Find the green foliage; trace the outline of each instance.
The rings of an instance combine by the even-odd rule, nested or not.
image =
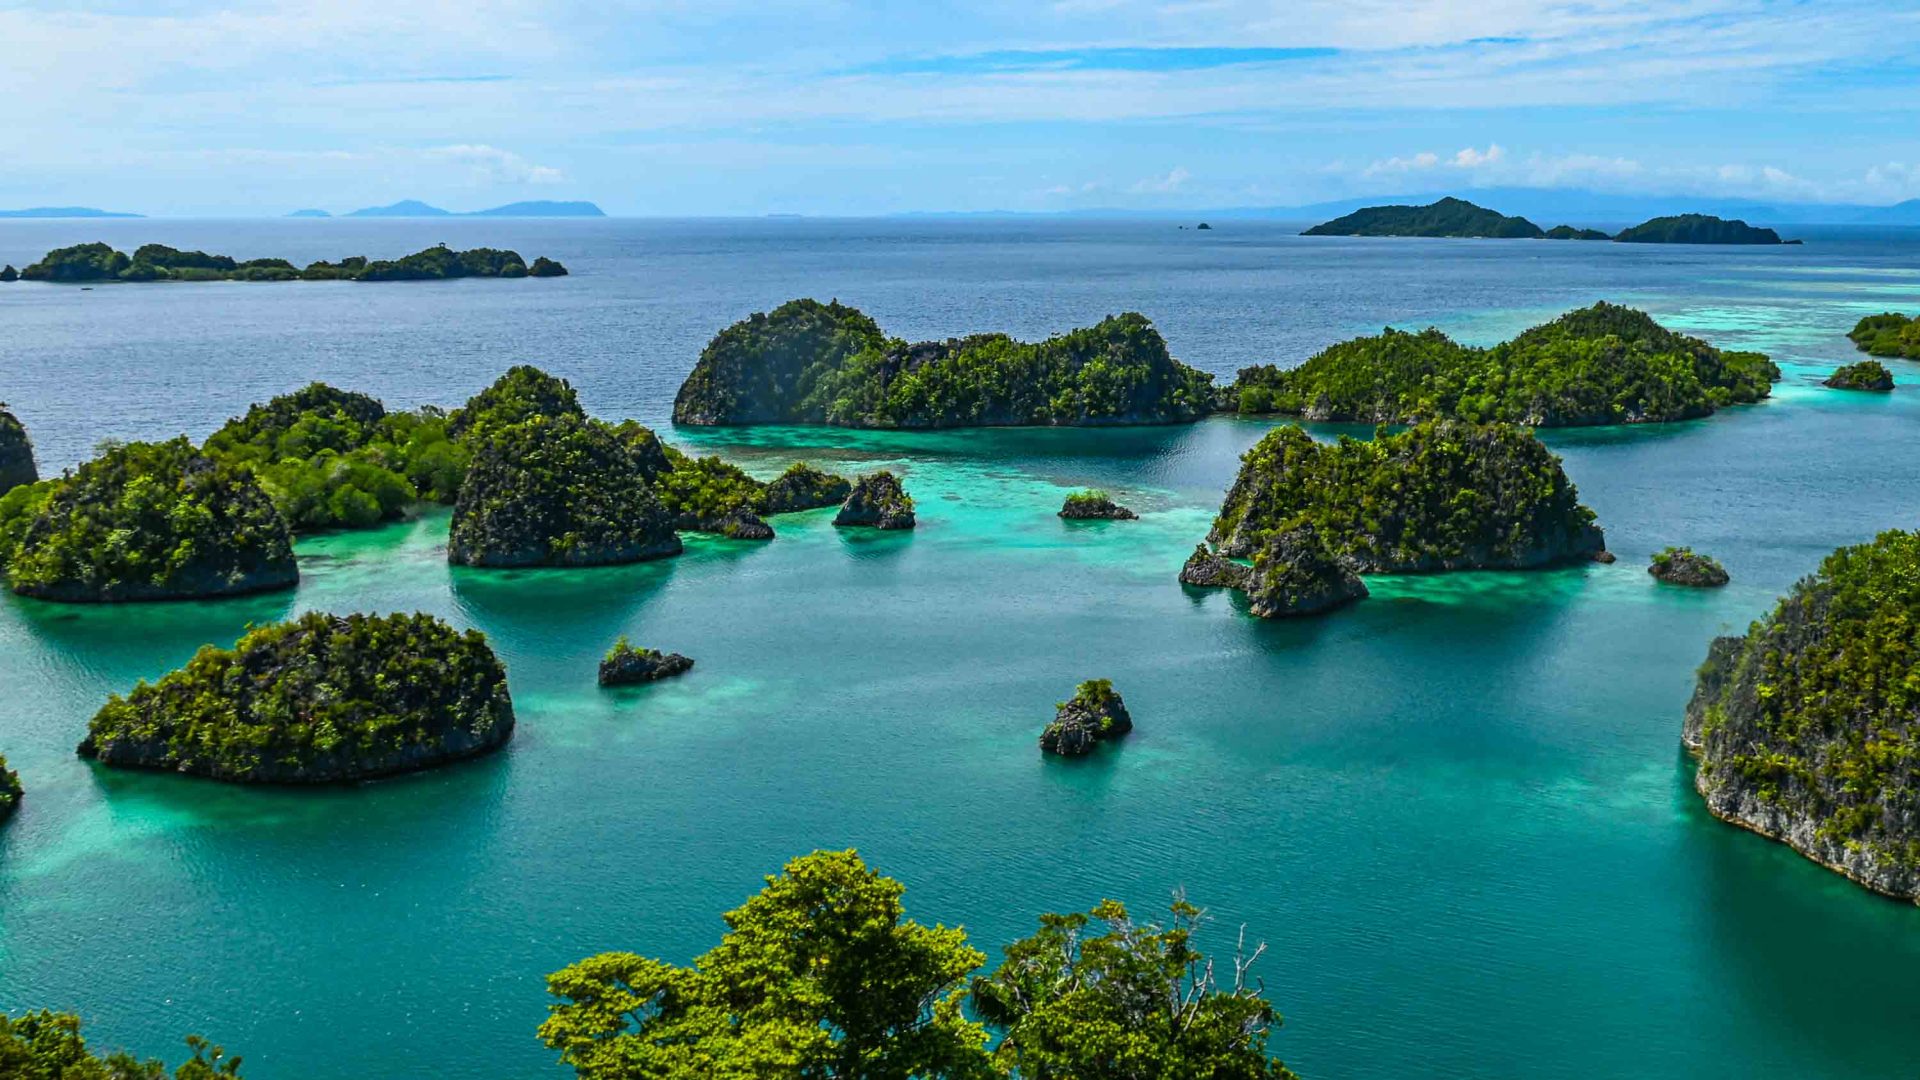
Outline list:
[[[1684,214],[1657,217],[1622,231],[1613,238],[1618,242],[1629,243],[1729,244],[1778,244],[1782,241],[1773,229],[1752,227],[1742,220],[1726,220],[1711,215]]]
[[[1158,331],[1141,315],[1127,314],[1033,344],[995,333],[916,345],[884,338],[873,321],[852,308],[802,299],[728,327],[710,343],[676,399],[675,420],[684,423],[799,423],[888,428],[1173,422],[1198,418],[1213,408],[1211,377],[1172,360]]]
[[[1276,427],[1242,457],[1242,466],[1208,538],[1230,556],[1253,556],[1274,532],[1311,524],[1332,551],[1347,557],[1362,571],[1395,572],[1471,568],[1520,568],[1585,557],[1601,549],[1600,533],[1554,455],[1523,427],[1439,421],[1423,423],[1396,435],[1380,430],[1371,442],[1342,437],[1335,445],[1319,445],[1298,427]]]
[[[1886,392],[1892,389],[1894,385],[1892,374],[1887,367],[1877,360],[1869,359],[1840,366],[1824,381],[1824,385],[1835,388]]]
[[[1308,229],[1301,235],[1322,236],[1519,238],[1537,238],[1543,235],[1539,227],[1522,217],[1504,215],[1457,198],[1447,197],[1425,206],[1390,205],[1365,208]]]
[[[23,425],[7,408],[5,402],[0,402],[0,496],[20,485],[33,483],[39,479],[32,444]]]
[[[1086,489],[1070,493],[1064,501],[1063,509],[1102,509],[1112,501],[1107,491],[1096,489]]]
[[[297,577],[286,524],[247,468],[203,457],[182,437],[168,442],[111,445],[68,477],[9,493],[0,503],[0,534],[19,538],[5,561],[15,592],[62,600],[136,600],[211,595],[293,585]],[[22,530],[18,521],[35,506],[39,510]]]
[[[821,1080],[892,1080],[991,1077],[983,1030],[962,1015],[963,979],[984,961],[959,928],[927,927],[903,918],[901,884],[869,870],[854,852],[819,852],[792,860],[760,893],[724,916],[728,929],[717,946],[684,967],[623,952],[594,955],[549,976],[548,988],[559,1000],[539,1034],[583,1080],[706,1080],[712,1078],[809,1077]]]
[[[1920,627],[1920,533],[1889,530],[1870,543],[1838,549],[1826,558],[1816,573],[1802,580],[1725,652],[1716,647],[1689,711],[1689,723],[1698,725],[1704,793],[1729,785],[1747,786],[1788,815],[1813,822],[1823,861],[1833,862],[1848,850],[1860,850],[1891,875],[1920,873]]]
[[[517,252],[488,248],[455,251],[441,244],[394,260],[369,261],[365,256],[346,257],[338,262],[317,261],[302,269],[279,257],[241,261],[196,250],[186,251],[159,244],[143,245],[130,257],[101,242],[53,250],[19,275],[25,279],[65,283],[112,281],[237,281],[254,282],[312,280],[400,281],[485,277],[509,278],[566,276],[566,267],[546,257],[537,258],[531,271]]]
[[[457,500],[449,536],[449,561],[470,566],[602,565],[676,554],[682,549],[670,516],[650,490],[629,449],[610,425],[572,415],[540,416],[501,428],[485,421],[469,436],[474,456]]]
[[[464,439],[471,434],[482,434],[489,429],[504,428],[537,417],[586,417],[572,384],[531,365],[516,365],[449,416],[448,430],[453,437]]]
[[[604,655],[603,661],[610,664],[631,657],[655,659],[663,655],[659,650],[634,646],[626,634],[621,634]]]
[[[1560,225],[1548,230],[1543,234],[1543,238],[1561,240],[1605,241],[1613,238],[1602,230],[1586,228],[1577,228],[1567,225]]]
[[[158,1060],[141,1061],[120,1051],[102,1057],[89,1050],[81,1033],[82,1023],[77,1015],[44,1010],[13,1017],[0,1013],[0,1075],[15,1080],[168,1080],[166,1066]],[[185,1039],[193,1054],[172,1073],[173,1080],[217,1080],[224,1077],[239,1077],[240,1057],[227,1058],[224,1049],[195,1035]]]
[[[17,773],[8,768],[7,762],[4,756],[0,756],[0,822],[9,817],[17,807],[23,795],[23,790]]]
[[[293,621],[249,630],[230,650],[205,645],[188,664],[152,684],[142,682],[127,696],[114,695],[92,720],[79,752],[107,764],[162,769],[242,782],[322,782],[379,776],[462,757],[502,744],[515,724],[504,671],[480,631],[459,632],[427,614],[337,616],[311,611]]]
[[[1535,426],[1568,426],[1671,421],[1704,416],[1725,405],[1751,403],[1769,395],[1780,370],[1762,354],[1721,351],[1697,339],[1668,330],[1640,311],[1602,302],[1567,314],[1490,349],[1463,347],[1433,328],[1414,335],[1394,330],[1333,345],[1292,370],[1263,366],[1242,369],[1236,384],[1241,411],[1273,411],[1322,420],[1403,422],[1432,417],[1523,423]]]
[[[115,280],[132,262],[125,254],[114,250],[108,244],[95,242],[51,250],[39,261],[26,267],[19,276],[24,280],[64,283],[76,283]]]
[[[721,518],[741,507],[757,512],[763,503],[766,487],[743,471],[715,456],[693,458],[667,445],[664,452],[671,465],[669,470],[658,475],[654,482],[654,492],[673,518],[676,528],[711,532],[721,530]]]
[[[1874,356],[1910,359],[1920,359],[1920,321],[1901,314],[1889,312],[1862,318],[1848,335],[1858,349]]]
[[[851,483],[843,477],[822,471],[801,460],[795,463],[767,485],[762,501],[762,511],[771,515],[839,505],[851,494]]]
[[[1056,708],[1067,708],[1070,704],[1081,706],[1095,713],[1106,713],[1121,700],[1108,679],[1093,679],[1081,682],[1076,688],[1075,695],[1067,702],[1056,702]]]
[[[1004,961],[992,976],[974,978],[970,999],[976,1014],[1002,1036],[992,1055],[1001,1070],[1026,1080],[1167,1080],[1204,1077],[1213,1080],[1290,1080],[1295,1074],[1266,1054],[1266,1042],[1281,1020],[1249,971],[1265,946],[1233,956],[1231,976],[1223,980],[1213,963],[1192,941],[1204,913],[1176,897],[1167,925],[1134,922],[1124,905],[1108,899],[1087,913],[1041,915],[1037,934],[1006,947]]]

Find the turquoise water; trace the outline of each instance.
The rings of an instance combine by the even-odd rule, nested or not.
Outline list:
[[[1677,742],[1681,709],[1709,637],[1742,627],[1833,546],[1920,521],[1919,391],[1876,397],[1821,390],[1815,379],[1851,353],[1834,320],[1916,301],[1916,249],[1859,243],[1785,265],[1729,253],[1650,260],[1613,294],[1717,341],[1774,351],[1789,370],[1776,401],[1669,428],[1551,433],[1621,562],[1546,572],[1371,580],[1372,599],[1322,620],[1266,623],[1227,593],[1184,589],[1174,577],[1263,423],[1226,419],[1169,429],[881,434],[785,429],[674,432],[671,438],[770,475],[799,456],[844,470],[899,469],[921,512],[913,534],[835,531],[829,510],[779,518],[769,545],[693,539],[680,559],[608,570],[492,573],[447,568],[444,511],[375,532],[304,539],[298,593],[214,604],[93,610],[0,600],[0,745],[30,788],[22,813],[0,832],[0,1008],[76,1008],[107,1042],[159,1054],[195,1030],[241,1050],[257,1080],[414,1075],[476,1079],[554,1075],[533,1031],[544,1011],[543,974],[593,951],[622,947],[683,961],[718,938],[719,916],[793,853],[850,845],[905,884],[913,916],[962,924],[988,953],[1031,928],[1033,914],[1118,898],[1148,909],[1179,887],[1213,911],[1218,945],[1240,924],[1271,943],[1265,984],[1287,1019],[1272,1048],[1314,1080],[1411,1077],[1911,1077],[1920,1058],[1920,916],[1703,813]],[[258,622],[309,609],[422,610],[486,631],[507,664],[521,724],[508,751],[474,764],[352,790],[255,790],[92,768],[71,751],[100,700]],[[256,380],[329,376],[335,361],[271,347],[320,333],[329,294],[183,290],[178,326],[134,325],[154,294],[0,293],[5,388],[59,464],[136,413],[203,435]],[[1322,329],[1409,319],[1374,306],[1363,278],[1276,280],[1257,267],[1166,268],[1145,240],[1011,236],[978,241],[1052,264],[1082,242],[1102,259],[1059,287],[1108,301],[1160,275],[1205,352],[1230,365],[1235,334],[1270,343],[1291,315]],[[1474,341],[1504,336],[1598,272],[1572,264],[1494,273],[1481,247],[1440,244],[1426,271],[1458,280],[1465,303],[1419,315]],[[356,329],[388,351],[351,362],[401,385],[411,351],[477,385],[511,358],[461,351],[457,313],[487,310],[473,290],[428,288],[410,329]],[[603,345],[565,354],[598,412],[657,419],[691,353]],[[1042,760],[1034,741],[1056,702],[1085,677],[1113,678],[1139,725],[1123,746],[1084,762]],[[688,677],[615,693],[594,688],[597,655],[620,633],[697,658]],[[1683,542],[1720,556],[1736,580],[1714,593],[1659,586],[1643,572],[1649,552]],[[867,270],[884,297],[943,260],[968,272],[987,252],[908,237]],[[86,355],[163,377],[121,387],[28,364],[20,342],[59,340],[63,365]],[[1063,523],[1052,515],[1067,491],[1091,483],[1143,513],[1139,522]],[[290,319],[198,356],[194,337],[225,309],[260,304]],[[717,300],[662,288],[651,323],[690,323]],[[607,290],[655,287],[609,274],[553,301],[582,314]],[[610,313],[614,343],[648,334]],[[568,258],[560,238],[523,247]],[[1015,304],[1013,284],[979,309]]]

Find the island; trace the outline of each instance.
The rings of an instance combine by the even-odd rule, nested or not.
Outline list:
[[[1862,318],[1847,335],[1855,344],[1857,349],[1878,357],[1920,360],[1920,322],[1903,314],[1889,312]]]
[[[1039,738],[1039,745],[1044,752],[1065,756],[1083,756],[1092,752],[1099,743],[1117,740],[1133,730],[1133,722],[1120,695],[1113,690],[1109,679],[1097,679],[1081,682],[1070,700],[1058,703],[1055,719],[1046,726]]]
[[[1319,614],[1364,599],[1370,592],[1346,560],[1331,550],[1311,523],[1272,531],[1254,558],[1250,584],[1246,586],[1250,611],[1261,618],[1279,618]]]
[[[303,208],[288,213],[285,217],[300,219],[327,219],[333,216],[329,211],[315,208]]]
[[[851,493],[852,484],[843,477],[816,468],[801,460],[793,464],[774,480],[768,483],[762,497],[763,511],[769,514],[781,514],[841,505]]]
[[[1539,238],[1545,234],[1537,225],[1523,217],[1507,216],[1455,197],[1446,197],[1426,206],[1390,205],[1368,207],[1304,230],[1302,236],[1338,236],[1464,238]]]
[[[622,634],[609,649],[600,663],[598,671],[598,684],[603,687],[650,682],[684,673],[694,665],[693,660],[680,654],[633,646],[626,636]]]
[[[1242,457],[1241,468],[1207,537],[1225,556],[1249,557],[1266,548],[1273,534],[1311,524],[1333,552],[1360,573],[1400,573],[1471,569],[1529,569],[1597,558],[1605,549],[1604,536],[1556,457],[1527,429],[1511,425],[1428,420],[1395,435],[1380,431],[1370,441],[1344,437],[1334,444],[1318,444],[1297,426],[1276,427]]]
[[[1666,329],[1642,311],[1603,302],[1564,315],[1488,349],[1462,346],[1434,328],[1416,334],[1394,330],[1333,345],[1291,370],[1265,364],[1242,369],[1224,397],[1243,414],[1280,413],[1316,420],[1404,423],[1432,417],[1556,427],[1670,422],[1707,416],[1724,406],[1754,403],[1770,395],[1780,369],[1762,353],[1722,351],[1698,339]]]
[[[6,821],[17,809],[23,797],[24,793],[17,773],[9,768],[4,756],[0,754],[0,822]]]
[[[448,543],[448,562],[473,567],[593,566],[635,562],[678,554],[683,549],[669,513],[653,493],[633,457],[610,425],[569,415],[542,416],[488,431],[473,449],[473,459],[456,500]]]
[[[1920,666],[1920,534],[1893,530],[1865,544],[1838,549],[1743,634],[1713,641],[1686,710],[1682,741],[1699,763],[1694,785],[1715,817],[1785,843],[1803,855],[1879,893],[1920,902],[1920,816],[1915,813],[1914,715],[1910,687]]]
[[[1128,508],[1115,503],[1106,492],[1094,488],[1069,494],[1057,516],[1070,520],[1135,520],[1138,515]]]
[[[1182,584],[1196,587],[1223,588],[1246,590],[1252,586],[1252,571],[1247,565],[1230,560],[1216,553],[1206,543],[1200,543],[1183,566],[1178,578]]]
[[[0,210],[0,219],[127,219],[140,218],[145,215],[136,213],[109,211],[96,208],[67,206],[63,207],[35,207],[22,209]]]
[[[24,426],[8,408],[5,402],[0,402],[0,496],[16,487],[35,483],[39,480],[32,444]]]
[[[19,271],[10,263],[0,267],[0,283],[12,283],[19,280]]]
[[[0,520],[0,535],[16,538],[3,559],[11,588],[21,595],[63,602],[107,602],[206,599],[294,587],[299,578],[286,523],[248,469],[209,459],[182,437],[163,443],[114,444],[67,476],[11,492],[0,502],[9,520]]]
[[[1840,366],[1822,383],[1827,387],[1848,390],[1878,392],[1891,392],[1895,384],[1891,372],[1880,361],[1868,359]]]
[[[498,750],[511,739],[515,718],[503,667],[479,630],[457,631],[429,614],[337,615],[312,611],[293,621],[251,629],[229,650],[206,645],[184,667],[109,700],[92,719],[78,754],[113,767],[160,770],[237,783],[306,784],[353,782],[427,769]]]
[[[1687,587],[1708,588],[1723,586],[1729,583],[1730,576],[1721,564],[1712,557],[1695,553],[1691,548],[1670,546],[1653,554],[1648,570],[1650,575],[1663,582]]]
[[[1578,228],[1567,225],[1559,225],[1545,231],[1542,238],[1559,240],[1604,241],[1612,240],[1612,236],[1604,231],[1588,228]]]
[[[1213,377],[1173,360],[1160,334],[1144,316],[1128,313],[1036,343],[991,333],[918,344],[887,338],[873,320],[850,306],[802,298],[733,324],[709,342],[676,396],[673,420],[688,425],[817,424],[864,428],[944,428],[978,426],[1050,426],[1178,423],[1196,420],[1214,410]]]
[[[913,501],[906,493],[898,478],[888,470],[860,476],[853,485],[851,491],[832,523],[836,526],[872,527],[883,530],[909,530],[916,527],[916,518]]]
[[[486,248],[455,251],[442,244],[393,260],[372,260],[360,255],[334,262],[316,261],[301,269],[283,258],[263,258],[239,261],[227,256],[148,243],[129,256],[103,243],[88,243],[53,250],[20,272],[21,280],[61,283],[220,281],[264,282],[338,280],[373,282],[497,278],[558,277],[568,274],[564,266],[545,257],[537,258],[531,269],[516,251]]]
[[[1775,230],[1751,226],[1741,220],[1728,220],[1702,213],[1656,217],[1622,231],[1614,237],[1616,242],[1629,243],[1700,244],[1725,245],[1777,245],[1783,242]]]

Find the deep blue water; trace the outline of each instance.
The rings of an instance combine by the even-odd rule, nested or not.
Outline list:
[[[1083,908],[1108,895],[1150,910],[1175,887],[1272,945],[1265,981],[1287,1020],[1272,1048],[1309,1077],[1913,1077],[1920,1062],[1920,910],[1884,900],[1701,811],[1677,739],[1682,705],[1709,637],[1741,627],[1833,546],[1920,522],[1920,365],[1894,364],[1901,388],[1888,398],[1823,390],[1816,379],[1854,354],[1843,334],[1862,313],[1920,309],[1920,234],[1808,230],[1806,247],[1727,249],[1532,242],[1303,239],[1276,225],[1229,223],[1203,234],[1149,221],[751,221],[747,222],[12,222],[0,224],[0,264],[75,241],[162,242],[249,257],[391,256],[441,240],[559,257],[575,274],[560,281],[0,288],[0,388],[55,469],[79,461],[100,438],[201,437],[247,405],[315,378],[379,394],[391,405],[456,404],[512,363],[535,362],[572,379],[595,414],[665,425],[673,391],[707,337],[731,320],[797,295],[841,298],[906,338],[995,329],[1040,336],[1131,308],[1153,317],[1180,358],[1223,376],[1393,323],[1488,342],[1597,298],[1633,304],[1720,345],[1769,351],[1788,371],[1772,402],[1681,426],[1549,433],[1621,562],[1545,573],[1374,579],[1374,598],[1329,618],[1281,625],[1252,619],[1228,595],[1184,590],[1173,577],[1263,423],[1226,419],[1169,429],[878,434],[821,430],[665,431],[669,438],[770,473],[793,459],[904,471],[923,526],[905,537],[842,534],[820,513],[781,519],[768,546],[696,540],[679,560],[605,571],[496,575],[447,569],[444,512],[372,533],[306,539],[298,594],[225,603],[93,611],[0,599],[0,746],[30,789],[23,812],[0,832],[0,1008],[71,1007],[110,1044],[167,1054],[194,1030],[245,1052],[253,1078],[552,1075],[537,1040],[545,973],[595,950],[621,947],[683,961],[718,939],[719,917],[791,854],[851,845],[905,884],[912,915],[964,925],[990,955],[1045,910]],[[508,664],[522,726],[508,752],[472,766],[342,792],[260,791],[95,770],[70,752],[100,700],[258,622],[308,608],[429,611],[486,630]],[[1111,676],[1140,725],[1124,747],[1084,763],[1042,761],[1033,738],[1075,681]],[[633,693],[595,690],[592,661],[620,633],[696,657],[691,676]],[[1736,582],[1711,594],[1660,587],[1642,571],[1649,552],[1683,542],[1720,556]],[[1104,486],[1144,514],[1141,521],[1068,526],[1052,516],[1066,490]]]

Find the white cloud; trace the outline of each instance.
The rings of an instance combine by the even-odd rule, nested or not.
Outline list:
[[[565,182],[565,176],[559,169],[534,163],[516,153],[487,145],[461,144],[431,148],[424,152],[426,157],[462,163],[470,167],[477,178],[490,182],[540,184],[553,184]]]
[[[1183,167],[1176,166],[1163,176],[1145,178],[1132,185],[1128,190],[1136,194],[1167,194],[1180,191],[1191,177],[1191,173]]]

